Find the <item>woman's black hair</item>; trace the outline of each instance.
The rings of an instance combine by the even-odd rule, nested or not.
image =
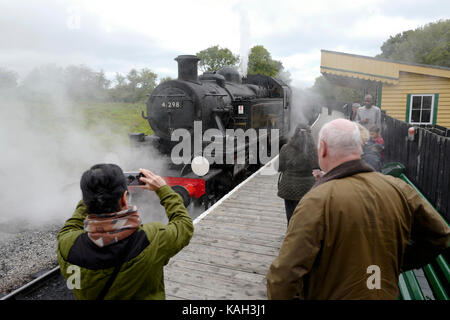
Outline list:
[[[289,141],[288,145],[297,150],[296,159],[292,159],[292,161],[306,164],[309,163],[313,163],[313,164],[318,162],[317,157],[317,152],[315,143],[313,137],[311,133],[311,127],[304,123],[299,123],[296,128],[294,134]]]
[[[88,213],[97,214],[108,213],[120,211],[121,207],[120,208],[119,200],[127,189],[127,185],[125,177],[121,168],[114,164],[96,164],[84,173],[81,178],[80,185],[84,203],[88,209]]]

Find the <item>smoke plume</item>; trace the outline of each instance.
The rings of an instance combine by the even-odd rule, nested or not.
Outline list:
[[[240,18],[239,22],[240,40],[240,48],[239,52],[240,56],[240,62],[239,69],[242,76],[245,77],[247,76],[248,64],[248,56],[250,49],[251,42],[250,25],[250,21],[248,15],[247,9],[237,6]]]
[[[115,127],[101,126],[86,128],[86,121],[77,104],[70,101],[57,82],[41,79],[36,87],[47,95],[45,101],[27,101],[16,91],[0,91],[0,149],[2,154],[0,162],[0,203],[2,208],[0,212],[0,224],[23,221],[31,224],[62,223],[72,214],[77,202],[82,198],[79,183],[82,173],[93,165],[99,163],[116,163],[125,171],[135,171],[142,167],[159,172],[163,165],[156,152],[145,150],[138,152],[131,150],[122,136],[115,132]],[[149,195],[144,200],[152,206],[160,207],[157,195]],[[98,137],[109,136],[109,144]]]

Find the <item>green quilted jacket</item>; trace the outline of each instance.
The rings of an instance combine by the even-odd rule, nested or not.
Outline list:
[[[167,225],[157,222],[143,224],[129,237],[111,245],[102,248],[98,247],[88,238],[84,228],[84,221],[87,215],[86,208],[82,201],[79,202],[73,215],[65,224],[57,236],[58,241],[57,254],[62,274],[67,280],[68,285],[71,286],[77,299],[96,299],[106,284],[118,262],[118,256],[122,257],[120,270],[104,299],[165,299],[164,277],[163,268],[173,256],[189,243],[194,231],[193,223],[184,206],[181,197],[168,186],[166,185],[155,191],[165,209],[169,220]]]

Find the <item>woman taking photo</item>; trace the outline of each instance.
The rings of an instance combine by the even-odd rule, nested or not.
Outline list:
[[[285,203],[286,215],[288,223],[297,205],[301,199],[311,188],[315,184],[315,179],[312,174],[312,170],[318,168],[317,150],[309,126],[305,124],[299,124],[296,129],[294,134],[287,144],[281,148],[279,156],[279,166],[278,171],[281,172],[278,184],[278,196],[284,199]]]

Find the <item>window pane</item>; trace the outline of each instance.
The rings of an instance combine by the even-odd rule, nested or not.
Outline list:
[[[423,97],[419,96],[414,96],[413,99],[412,105],[412,109],[420,109],[421,107],[421,98]]]
[[[431,107],[432,97],[430,96],[424,96],[423,99],[422,108],[425,109],[431,109]]]
[[[422,114],[421,122],[425,122],[426,123],[430,122],[431,111],[429,110],[424,110],[423,109]]]
[[[412,110],[411,115],[411,122],[420,122],[420,110]]]

